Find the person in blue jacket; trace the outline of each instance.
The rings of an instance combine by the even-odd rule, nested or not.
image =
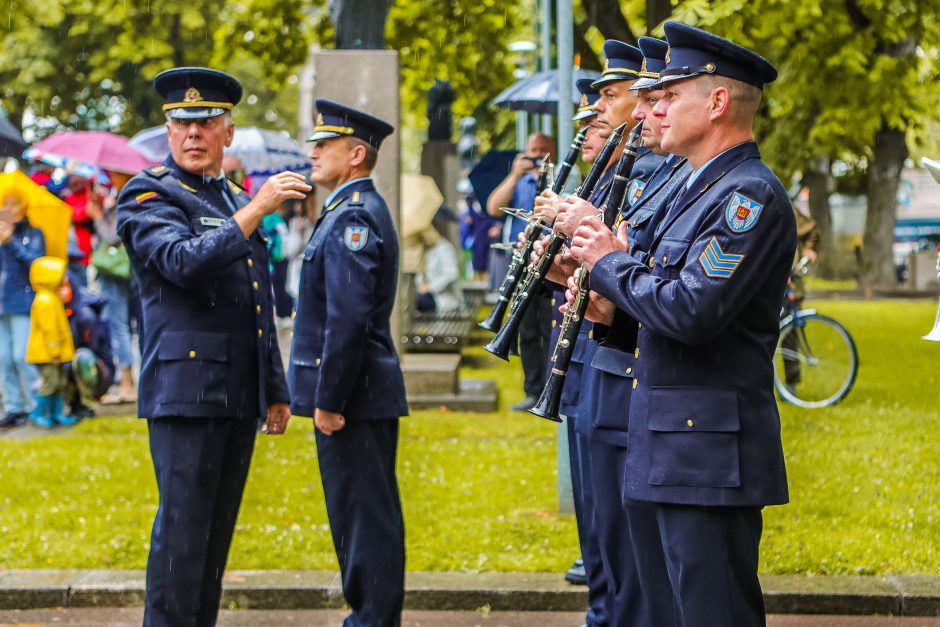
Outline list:
[[[382,141],[395,130],[389,124],[364,112],[327,99],[317,99],[317,122],[311,137],[312,180],[331,191],[304,252],[288,377],[294,414],[314,418],[318,462],[334,544],[342,576],[343,592],[351,611],[344,624],[348,627],[392,627],[400,624],[404,597],[404,524],[395,469],[400,417],[408,414],[400,362],[391,336],[390,319],[396,295],[399,266],[399,240],[392,218],[371,177]]]
[[[694,171],[668,199],[666,211],[650,238],[645,262],[630,253],[623,230],[617,239],[597,219],[585,218],[573,237],[571,253],[591,270],[590,288],[603,298],[593,300],[588,317],[609,325],[614,321],[612,305],[638,321],[629,421],[629,444],[623,476],[623,499],[653,504],[679,624],[685,627],[724,625],[761,626],[767,622],[757,573],[763,506],[788,502],[788,494],[778,415],[773,389],[773,355],[778,336],[778,317],[796,245],[795,218],[784,187],[762,160],[751,130],[764,85],[777,77],[775,67],[754,52],[699,29],[671,20],[664,25],[669,49],[661,80],[663,95],[651,112],[662,119],[662,148],[685,157]],[[637,549],[645,538],[630,536]]]
[[[32,262],[45,255],[45,241],[42,231],[30,224],[27,216],[28,200],[25,194],[15,189],[9,189],[0,200],[0,282],[0,376],[2,380],[2,396],[5,412],[0,419],[0,426],[6,427],[25,423],[32,406],[33,391],[38,383],[39,373],[36,367],[25,360],[27,343],[30,327],[30,310],[35,293],[29,282],[29,272]]]
[[[289,397],[275,330],[267,248],[257,226],[286,200],[303,198],[311,189],[300,174],[285,172],[269,178],[253,199],[226,178],[221,166],[224,148],[232,143],[234,128],[230,112],[242,96],[242,87],[235,77],[209,68],[172,68],[155,76],[154,87],[165,100],[170,154],[163,164],[146,169],[124,187],[118,201],[117,231],[126,247],[139,288],[143,316],[142,359],[138,393],[138,415],[147,420],[160,503],[154,522],[147,568],[144,626],[214,626],[221,593],[221,583],[260,419],[268,433],[282,433],[289,418]]]

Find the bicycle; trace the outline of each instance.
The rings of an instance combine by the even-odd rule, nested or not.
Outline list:
[[[800,407],[810,409],[831,406],[843,400],[852,389],[858,372],[859,359],[855,343],[846,328],[834,319],[819,313],[814,309],[801,309],[793,284],[795,279],[807,273],[809,260],[804,257],[792,271],[780,317],[780,334],[774,357],[774,385],[780,397],[785,401]]]

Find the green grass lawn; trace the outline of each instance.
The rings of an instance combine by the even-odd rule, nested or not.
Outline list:
[[[925,301],[827,302],[811,303],[846,324],[857,341],[863,364],[854,390],[839,407],[810,412],[782,406],[783,434],[790,478],[791,505],[766,509],[761,571],[776,573],[875,574],[886,573],[940,573],[940,439],[938,425],[940,345],[919,340],[933,322],[937,304]],[[555,426],[546,421],[504,409],[521,398],[521,372],[516,358],[509,366],[476,348],[468,352],[463,377],[497,379],[503,391],[500,411],[491,415],[422,410],[402,422],[398,470],[406,518],[409,570],[562,571],[578,553],[574,516],[557,514]],[[143,568],[157,499],[144,422],[129,417],[88,420],[72,430],[29,441],[0,440],[0,568]],[[296,418],[283,438],[259,437],[229,564],[233,568],[336,568],[319,481],[310,421]]]

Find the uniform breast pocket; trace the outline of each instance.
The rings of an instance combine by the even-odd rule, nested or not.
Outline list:
[[[668,387],[654,387],[651,391],[649,410],[650,450],[650,467],[649,484],[662,485],[724,488],[740,486],[740,466],[738,445],[740,429],[737,392],[732,389]]]
[[[318,338],[307,336],[295,335],[291,352],[290,385],[290,391],[292,400],[295,405],[301,407],[314,407],[316,403],[316,393],[319,381],[322,347],[322,341]]]
[[[160,365],[160,397],[162,403],[198,405],[203,403],[215,405],[228,405],[228,395],[226,381],[228,354],[228,336],[225,332],[168,331],[162,334],[158,354]]]
[[[687,239],[664,237],[651,255],[654,264],[659,270],[658,274],[663,277],[672,278],[677,277],[683,265],[691,242]]]

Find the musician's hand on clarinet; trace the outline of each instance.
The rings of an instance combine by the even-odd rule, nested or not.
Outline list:
[[[540,195],[535,198],[533,213],[544,217],[547,223],[551,223],[559,213],[562,202],[562,197],[549,189],[543,191]]]
[[[546,274],[546,280],[553,282],[560,285],[564,286],[568,280],[581,265],[572,259],[567,255],[557,254],[554,259]]]
[[[593,291],[589,291],[589,300],[585,315],[588,320],[609,326],[613,322],[615,310],[615,306],[612,301]],[[582,269],[578,268],[572,276],[568,278],[565,294],[566,301],[559,309],[564,314],[569,306],[574,306],[574,302],[579,290],[578,287],[578,277]]]
[[[532,251],[529,261],[533,264],[537,264],[545,252],[549,236],[545,235],[538,240],[534,242]]]
[[[526,235],[524,231],[523,231],[518,234],[518,240],[515,246],[517,250],[521,250],[525,247],[527,242]]]
[[[614,252],[628,252],[628,226],[626,222],[621,223],[615,237],[600,217],[592,216],[582,219],[573,236],[570,248],[571,257],[584,263],[589,272],[602,257]]]
[[[574,196],[568,196],[560,206],[561,210],[556,217],[553,227],[554,230],[563,234],[570,238],[578,227],[583,218],[597,216],[598,214],[598,209],[588,201]]]

